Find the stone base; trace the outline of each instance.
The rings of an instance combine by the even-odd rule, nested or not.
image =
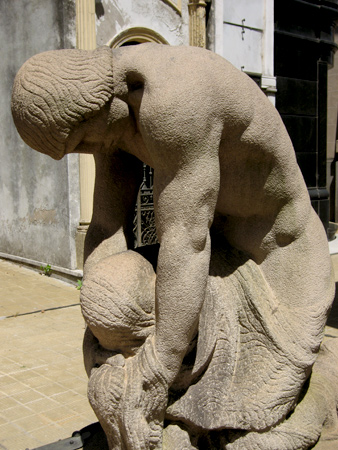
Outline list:
[[[76,232],[75,240],[76,248],[76,252],[77,268],[81,270],[83,270],[84,253],[84,244],[86,235],[89,225],[90,224],[87,224],[83,225],[79,225]]]

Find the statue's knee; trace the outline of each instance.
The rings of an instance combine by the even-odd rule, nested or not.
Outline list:
[[[102,347],[128,356],[134,354],[152,332],[155,321],[154,311],[155,297],[155,274],[151,265],[145,258],[133,251],[128,251],[107,258],[95,265],[86,275],[81,292],[81,301],[82,311],[87,324],[93,334],[97,339]]]

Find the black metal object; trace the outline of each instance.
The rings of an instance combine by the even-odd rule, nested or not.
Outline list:
[[[56,442],[39,447],[32,450],[75,450],[82,449],[84,444],[81,435],[79,434],[66,439],[60,440]]]
[[[139,190],[135,211],[134,222],[134,235],[135,239],[134,246],[135,248],[147,245],[155,244],[158,242],[156,233],[153,197],[153,170],[145,164],[143,166],[143,180]]]
[[[326,185],[326,139],[327,117],[327,70],[333,63],[333,56],[337,46],[334,42],[334,32],[338,15],[338,0],[275,0],[275,73],[277,80],[276,106],[286,126],[294,146],[298,163],[300,167],[307,185],[312,204],[323,222],[325,229],[328,229],[329,219],[329,195]]]
[[[108,446],[106,438],[101,426],[98,421],[84,428],[79,431],[75,431],[70,438],[65,439],[33,449],[31,450],[77,450],[81,449],[88,450],[108,450]]]

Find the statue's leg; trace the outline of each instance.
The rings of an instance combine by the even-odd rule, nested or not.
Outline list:
[[[133,251],[128,251],[108,257],[102,260],[89,270],[86,274],[81,292],[81,305],[83,314],[88,327],[99,342],[100,346],[114,354],[119,353],[126,357],[135,355],[148,336],[152,334],[155,322],[154,308],[155,300],[155,280],[156,276],[152,266],[144,257]]]
[[[124,426],[123,419],[126,400],[130,395],[134,381],[130,381],[131,374],[128,369],[130,365],[128,360],[138,353],[148,337],[152,335],[155,321],[154,310],[155,288],[155,273],[152,266],[144,257],[133,251],[128,251],[107,258],[99,262],[87,272],[81,292],[81,302],[83,314],[87,324],[84,341],[84,357],[85,365],[89,378],[89,387],[88,392],[89,400],[107,436],[110,449],[120,449],[125,448]]]

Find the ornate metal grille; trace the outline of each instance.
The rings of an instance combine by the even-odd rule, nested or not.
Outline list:
[[[143,166],[143,180],[139,190],[135,210],[134,223],[134,227],[133,229],[135,238],[134,247],[139,247],[154,244],[158,242],[156,233],[153,197],[153,172],[151,168],[145,164]]]

